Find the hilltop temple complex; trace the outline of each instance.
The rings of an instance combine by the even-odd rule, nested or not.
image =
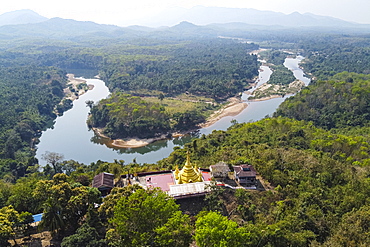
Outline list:
[[[134,176],[132,174],[128,175],[122,175],[120,180],[121,181],[114,186],[125,186],[131,184],[138,184],[144,188],[151,188],[158,187],[163,191],[167,193],[171,196],[177,199],[192,197],[197,197],[209,193],[211,181],[215,181],[217,185],[230,187],[231,188],[236,188],[235,186],[241,186],[241,188],[256,189],[256,172],[251,165],[246,165],[234,166],[234,172],[230,172],[229,166],[226,163],[220,162],[214,165],[210,166],[210,169],[206,169],[198,168],[197,165],[191,163],[189,153],[187,153],[187,159],[181,171],[177,165],[174,171],[166,171],[146,172],[140,173]],[[113,187],[113,178],[112,174],[103,173],[95,176],[93,186],[98,188],[102,193],[107,194],[104,190],[110,191]],[[101,178],[104,176],[112,180],[112,182],[110,183]],[[234,181],[234,185],[227,184],[226,181],[230,181]],[[106,184],[112,184],[109,189]],[[103,185],[100,185],[101,181],[105,181]],[[229,176],[233,177],[231,180]]]

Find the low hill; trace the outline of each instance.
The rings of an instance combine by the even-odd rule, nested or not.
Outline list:
[[[112,25],[108,25],[98,24],[93,22],[70,20],[72,19],[53,18],[42,22],[28,24],[16,25],[12,25],[4,26],[0,27],[0,34],[6,35],[13,38],[32,37],[43,37],[52,38],[67,39],[73,37],[79,37],[84,36],[91,35],[114,38],[121,37],[128,34],[132,34],[138,31],[133,31],[133,30]]]
[[[42,22],[48,20],[48,18],[42,16],[35,12],[34,11],[25,9],[26,10],[19,10],[5,13],[0,15],[0,26],[9,25],[27,24],[32,23],[37,23]]]

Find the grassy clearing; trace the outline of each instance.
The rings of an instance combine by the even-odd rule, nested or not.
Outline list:
[[[190,96],[189,97],[169,98],[165,98],[161,100],[157,97],[144,97],[143,99],[148,102],[160,104],[164,106],[167,112],[171,115],[178,112],[183,112],[195,110],[200,110],[205,117],[209,116],[216,110],[222,106],[216,103],[212,100],[204,97]]]
[[[183,93],[183,94],[178,95],[176,98],[178,99],[190,101],[203,102],[210,102],[215,103],[215,100],[211,98],[209,98],[202,96],[197,96],[190,94]]]

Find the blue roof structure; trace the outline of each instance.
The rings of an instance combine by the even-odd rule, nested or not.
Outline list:
[[[40,222],[42,219],[42,213],[34,215],[33,216],[34,222]]]

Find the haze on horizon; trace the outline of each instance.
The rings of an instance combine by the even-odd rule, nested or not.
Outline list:
[[[58,17],[69,19],[74,19],[80,21],[91,21],[102,24],[112,24],[121,26],[138,25],[142,25],[141,21],[157,14],[165,10],[173,8],[189,8],[200,5],[208,7],[250,8],[261,10],[267,10],[289,14],[296,11],[303,14],[307,12],[318,15],[335,17],[347,21],[365,24],[370,24],[370,16],[368,12],[370,9],[370,0],[346,0],[342,1],[332,0],[263,0],[258,1],[254,0],[231,0],[227,1],[221,0],[159,0],[155,1],[151,0],[121,1],[116,0],[96,1],[93,2],[84,0],[76,1],[68,0],[60,1],[32,0],[14,0],[2,3],[0,14],[12,11],[24,9],[29,9],[34,11],[41,15],[49,18]]]

